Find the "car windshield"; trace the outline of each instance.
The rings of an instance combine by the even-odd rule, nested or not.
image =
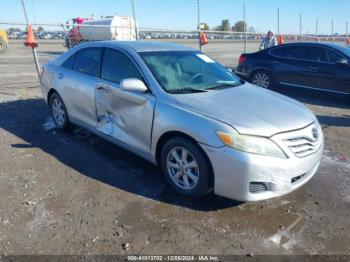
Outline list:
[[[207,56],[201,53],[190,51],[161,51],[157,52],[144,52],[140,53],[141,56],[150,69],[157,80],[164,90],[170,93],[184,93],[205,92],[209,90],[234,87],[242,84],[242,81],[224,67]]]

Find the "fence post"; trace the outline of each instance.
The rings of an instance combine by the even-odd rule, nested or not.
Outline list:
[[[38,76],[39,82],[41,85],[41,78],[40,69],[40,65],[37,54],[36,49],[35,47],[32,47],[32,51],[35,64]],[[21,0],[23,10],[25,18],[27,25],[27,30],[28,32],[29,25],[29,21],[27,13],[24,2],[24,0]]]
[[[334,20],[332,19],[331,24],[331,28],[332,40],[333,44],[335,42],[334,31]]]
[[[278,7],[277,12],[277,34],[279,37],[280,33],[280,10]]]
[[[300,13],[299,16],[299,32],[300,40],[303,41],[302,32],[302,13]]]

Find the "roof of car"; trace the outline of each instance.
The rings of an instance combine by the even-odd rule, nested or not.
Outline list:
[[[137,52],[146,52],[167,51],[199,51],[189,46],[187,46],[178,44],[162,42],[140,41],[103,41],[99,42],[92,42],[94,46],[114,47],[125,48],[131,48],[135,50]]]
[[[345,47],[335,44],[331,43],[311,42],[293,42],[295,43],[290,43],[282,44],[286,46],[301,45],[305,45],[320,46],[332,48],[336,49],[343,52]]]

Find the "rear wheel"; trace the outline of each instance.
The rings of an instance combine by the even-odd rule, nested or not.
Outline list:
[[[267,89],[272,87],[272,83],[273,84],[271,75],[266,71],[264,70],[259,70],[254,73],[251,79],[252,84],[263,88],[267,88]]]
[[[160,159],[160,165],[167,180],[171,187],[177,192],[183,195],[194,197],[204,197],[211,189],[210,180],[211,182],[211,171],[209,163],[202,150],[193,142],[188,139],[182,138],[173,138],[166,142],[162,149]]]
[[[61,97],[56,93],[55,93],[51,95],[49,106],[50,104],[50,110],[51,116],[57,128],[64,131],[68,131],[70,127],[70,123],[65,105]]]

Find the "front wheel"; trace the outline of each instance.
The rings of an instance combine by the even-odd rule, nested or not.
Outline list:
[[[166,142],[162,149],[160,159],[160,165],[167,180],[171,187],[177,192],[183,195],[194,197],[202,197],[209,193],[212,187],[211,184],[211,169],[207,159],[202,150],[193,142],[188,139],[182,138],[173,138]]]
[[[265,88],[271,88],[273,83],[272,82],[272,78],[268,72],[263,70],[258,70],[260,71],[255,72],[252,77],[251,80],[252,84],[253,84],[260,87]]]

